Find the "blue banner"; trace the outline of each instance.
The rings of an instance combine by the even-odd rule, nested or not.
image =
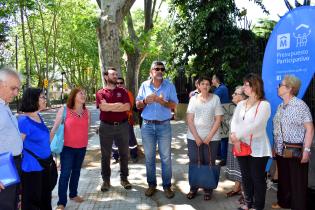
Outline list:
[[[277,93],[277,87],[286,74],[288,74],[297,76],[302,82],[301,88],[298,95],[299,99],[303,97],[311,81],[315,71],[315,7],[307,6],[301,6],[289,12],[284,16],[280,20],[275,27],[269,39],[265,52],[263,63],[262,78],[264,82],[264,88],[267,100],[271,103],[272,114],[267,126],[268,136],[273,144],[272,127],[272,120],[278,105],[282,102]]]

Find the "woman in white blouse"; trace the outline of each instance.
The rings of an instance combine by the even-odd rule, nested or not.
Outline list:
[[[210,145],[211,160],[211,164],[214,165],[217,154],[219,143],[221,139],[219,130],[222,119],[223,114],[223,110],[218,96],[214,94],[209,93],[210,87],[210,78],[204,77],[198,78],[198,88],[200,93],[195,95],[191,97],[187,110],[187,121],[188,127],[187,136],[188,152],[190,164],[198,164],[198,149],[200,153],[200,159],[203,165],[209,165],[209,147]],[[198,191],[198,186],[190,186],[190,191],[187,195],[187,199],[193,199]],[[212,189],[204,189],[205,193],[204,196],[204,200],[210,200],[212,195]]]
[[[265,172],[265,168],[268,160],[272,155],[271,145],[270,145],[266,130],[267,122],[270,116],[271,112],[270,104],[264,98],[263,81],[258,75],[250,73],[243,80],[244,93],[248,96],[248,99],[238,103],[231,121],[231,140],[237,150],[240,151],[240,143],[241,141],[250,145],[252,151],[251,155],[238,157],[238,159],[241,171],[243,188],[244,188],[245,205],[243,205],[238,209],[251,209],[260,210],[264,209],[266,189]]]

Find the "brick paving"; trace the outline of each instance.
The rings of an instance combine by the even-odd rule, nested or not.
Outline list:
[[[143,194],[147,186],[144,158],[140,158],[138,162],[129,164],[129,180],[134,187],[130,190],[125,190],[120,185],[119,168],[119,164],[112,164],[111,187],[109,191],[104,193],[99,190],[102,183],[100,172],[99,149],[99,141],[97,133],[89,139],[88,153],[92,158],[89,163],[81,170],[81,174],[78,191],[80,196],[84,197],[85,201],[81,205],[69,200],[66,209],[73,210],[89,210],[93,209],[97,210],[102,209],[133,210],[137,209],[142,210],[152,209],[171,210],[207,209],[220,210],[232,210],[238,207],[237,201],[239,196],[228,198],[225,197],[225,193],[233,186],[233,182],[225,179],[223,172],[224,168],[221,169],[221,179],[218,187],[214,192],[212,199],[209,201],[203,201],[203,192],[200,192],[193,201],[186,198],[186,194],[189,190],[188,177],[188,161],[186,141],[186,126],[184,121],[173,121],[172,124],[173,131],[172,150],[173,178],[172,183],[176,194],[173,199],[169,199],[165,198],[161,184],[161,168],[159,160],[157,162],[157,167],[158,191],[153,197],[149,198]],[[271,209],[271,203],[276,200],[276,193],[273,189],[267,190],[266,206],[266,210]],[[57,198],[57,185],[53,193],[53,201],[52,199],[53,208],[56,208]],[[139,143],[141,146],[141,139],[139,130],[136,126],[135,131]],[[97,157],[93,162],[93,156]]]

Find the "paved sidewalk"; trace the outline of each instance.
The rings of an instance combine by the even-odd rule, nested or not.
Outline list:
[[[153,197],[149,198],[143,194],[147,186],[146,181],[146,173],[145,169],[144,158],[141,158],[138,163],[129,163],[129,180],[134,187],[130,190],[125,190],[120,185],[119,164],[112,164],[112,170],[111,183],[112,187],[109,191],[104,193],[99,190],[102,183],[100,172],[100,161],[95,161],[87,165],[89,167],[82,168],[78,191],[80,196],[85,197],[85,203],[77,204],[72,201],[68,201],[66,209],[72,210],[109,209],[125,210],[146,209],[163,209],[161,210],[176,209],[183,210],[192,209],[234,210],[238,207],[237,201],[239,196],[228,198],[225,197],[225,193],[233,186],[233,182],[226,180],[223,173],[224,168],[221,169],[221,179],[218,187],[214,192],[212,200],[208,201],[203,201],[203,191],[193,200],[188,200],[185,194],[189,191],[188,176],[188,161],[186,141],[186,126],[184,121],[173,121],[172,124],[173,133],[172,150],[173,176],[173,188],[176,193],[175,197],[172,199],[165,198],[161,184],[161,166],[159,160],[157,166],[158,191]],[[99,142],[98,135],[94,134],[89,140],[88,152],[91,154],[95,153],[95,157],[100,155],[99,148]],[[266,206],[266,210],[271,209],[271,203],[276,200],[276,192],[272,189],[267,191]],[[57,198],[57,185],[53,193],[53,201],[52,199],[53,208],[56,208]],[[141,143],[139,128],[136,126],[135,131],[139,144]]]

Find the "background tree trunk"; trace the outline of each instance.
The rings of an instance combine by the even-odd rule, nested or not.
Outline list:
[[[120,60],[121,58],[120,50],[120,46],[119,29],[121,25],[124,18],[129,11],[135,0],[96,0],[101,10],[100,21],[100,25],[97,31],[98,39],[100,66],[101,74],[107,67],[111,66],[116,68],[119,74],[121,74]],[[102,77],[103,84],[104,86],[103,75]]]

